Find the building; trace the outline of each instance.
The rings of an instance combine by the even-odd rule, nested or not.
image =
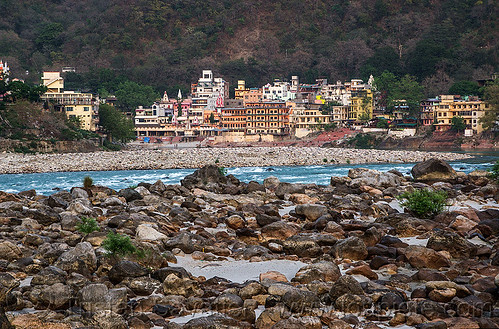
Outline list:
[[[253,134],[258,134],[265,135],[263,134],[276,135],[285,135],[289,134],[290,119],[289,121],[290,108],[286,106],[286,102],[282,101],[276,101],[272,102],[263,102],[249,103],[245,105],[246,113],[246,134],[252,135]]]
[[[432,126],[435,120],[435,115],[437,107],[440,103],[440,101],[439,97],[435,97],[437,98],[429,98],[425,100],[422,101],[420,105],[420,121],[423,126]]]
[[[291,92],[291,83],[283,81],[277,79],[271,84],[267,84],[262,87],[262,101],[288,101],[296,97],[296,92]]]
[[[0,80],[3,80],[3,77],[4,75],[7,76],[10,74],[10,69],[7,63],[8,62],[2,62],[4,61],[0,60]],[[6,78],[6,81],[8,81],[8,78]]]
[[[371,89],[362,89],[351,92],[350,103],[348,107],[347,113],[347,117],[349,121],[357,121],[355,122],[363,121],[367,121],[373,118],[373,95]]]
[[[224,132],[246,132],[247,122],[246,108],[242,107],[233,107],[235,108],[228,107],[224,107],[221,111],[221,127]]]
[[[263,93],[262,94],[262,89],[254,88],[250,88],[249,90],[244,92],[242,95],[244,104],[251,103],[256,103],[262,101]]]
[[[221,78],[214,78],[211,70],[202,70],[202,77],[198,79],[198,82],[191,85],[192,105],[188,115],[190,123],[193,124],[196,120],[201,124],[203,123],[205,110],[212,111],[216,111],[217,108],[223,107],[223,100],[229,98],[229,83]],[[193,118],[197,116],[197,119]]]
[[[236,89],[235,87],[235,99],[239,99],[242,100],[245,93],[249,92],[250,89],[245,87],[245,81],[243,80],[238,80],[238,85]]]
[[[41,96],[41,99],[49,104],[56,111],[64,112],[68,118],[77,118],[80,120],[81,128],[87,130],[96,131],[99,117],[99,100],[90,93],[81,93],[73,91],[68,91],[64,90],[64,79],[60,76],[60,72],[43,72],[42,81],[43,85],[47,87],[47,92]]]
[[[291,129],[295,136],[300,138],[306,136],[312,132],[322,130],[328,125],[333,124],[333,118],[332,113],[327,112],[323,112],[322,107],[323,105],[321,101],[311,101],[308,99],[296,99],[287,103],[287,106],[290,107],[290,113]]]
[[[480,120],[485,114],[485,113],[491,109],[490,105],[487,103],[478,99],[478,97],[466,97],[462,98],[456,95],[440,95],[440,103],[435,106],[434,117],[435,115],[435,131],[445,131],[450,129],[452,125],[452,118],[457,117],[463,118],[466,128],[473,131],[473,133],[481,133],[483,130]]]

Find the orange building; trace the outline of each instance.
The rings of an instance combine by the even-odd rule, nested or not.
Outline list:
[[[246,128],[246,108],[222,108],[221,113],[221,125],[224,130],[228,131],[245,132]]]
[[[245,105],[249,103],[253,103],[260,102],[263,96],[262,90],[257,88],[252,88],[248,90],[241,93],[242,98]]]
[[[263,102],[247,103],[245,107],[246,113],[246,134],[260,134],[283,135],[289,134],[289,118],[290,110],[282,100],[277,102]]]

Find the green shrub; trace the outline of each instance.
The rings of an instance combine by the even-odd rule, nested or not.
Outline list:
[[[99,231],[100,229],[95,218],[89,217],[82,217],[80,222],[76,227],[77,230],[82,233],[86,235],[96,231]]]
[[[323,162],[326,163],[329,161],[325,158],[323,158]]]
[[[117,233],[109,232],[107,235],[106,239],[102,242],[101,246],[108,252],[110,256],[125,256],[136,253],[137,251],[136,247],[132,243],[130,237],[126,235],[121,235]]]
[[[120,151],[122,147],[119,144],[113,143],[107,140],[104,140],[103,145],[104,149],[111,151]]]
[[[497,160],[490,170],[492,178],[499,182],[499,160]]]
[[[406,192],[399,195],[398,199],[401,200],[401,205],[408,209],[418,217],[421,218],[428,218],[436,215],[440,213],[444,208],[446,204],[447,194],[445,191],[431,191],[427,189],[418,189],[411,193]]]
[[[218,167],[218,172],[219,170],[220,175],[225,176],[227,175],[227,169],[223,167]]]
[[[93,186],[93,179],[89,176],[85,176],[83,180],[83,187],[87,189]]]

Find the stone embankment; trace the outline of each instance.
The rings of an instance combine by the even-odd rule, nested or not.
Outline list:
[[[247,147],[243,148],[199,148],[181,149],[137,150],[114,152],[76,153],[64,154],[48,154],[26,155],[10,153],[0,154],[0,173],[21,173],[104,170],[166,169],[181,168],[198,168],[215,163],[224,167],[267,166],[288,166],[334,164],[391,163],[410,163],[423,161],[435,157],[448,161],[469,158],[466,154],[412,151],[369,150],[309,147]]]
[[[205,167],[184,178],[179,185],[166,185],[159,181],[117,191],[101,186],[77,187],[48,196],[38,195],[34,190],[13,194],[0,191],[0,328],[10,328],[9,321],[18,329],[38,328],[53,329],[91,328],[118,329],[134,328],[149,329],[253,328],[257,329],[388,328],[446,329],[451,328],[499,328],[499,185],[484,172],[458,173],[442,161],[433,159],[414,166],[412,179],[394,170],[385,173],[363,168],[351,169],[347,177],[331,177],[331,185],[290,184],[269,176],[262,184],[241,182],[234,176],[225,176],[214,166]],[[397,198],[401,193],[422,188],[446,191],[449,207],[442,213],[423,218],[403,209]],[[126,236],[139,252],[112,255],[106,236],[111,232]],[[83,218],[94,218],[98,230],[90,233],[79,226]]]

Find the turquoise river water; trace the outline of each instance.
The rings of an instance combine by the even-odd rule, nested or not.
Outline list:
[[[84,177],[89,176],[93,178],[95,184],[107,186],[117,190],[136,185],[141,182],[153,183],[159,179],[166,184],[178,184],[182,178],[194,171],[194,169],[170,169],[166,170],[145,170],[111,171],[63,172],[27,174],[6,174],[0,175],[0,190],[14,193],[26,190],[34,189],[40,194],[48,195],[60,189],[69,189],[75,186],[81,186]],[[333,165],[299,166],[249,167],[227,168],[228,174],[232,174],[242,181],[247,182],[252,181],[262,182],[268,176],[277,176],[281,181],[293,183],[305,183],[328,184],[331,176],[346,176],[350,168],[359,167],[369,168],[384,171],[395,169],[405,174],[409,174],[414,163],[398,164]],[[452,167],[456,170],[468,173],[477,169],[489,169],[498,158],[498,152],[481,152],[475,154],[475,158],[462,161],[451,162]]]

